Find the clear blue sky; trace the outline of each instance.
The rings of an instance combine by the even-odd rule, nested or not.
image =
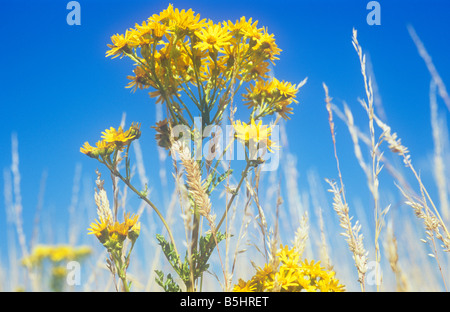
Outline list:
[[[70,26],[66,24],[67,1],[2,1],[0,3],[0,31],[3,37],[0,52],[0,99],[1,111],[0,134],[0,166],[2,170],[11,165],[11,133],[18,133],[25,226],[29,230],[33,220],[42,172],[46,170],[48,175],[43,209],[51,209],[56,220],[67,221],[67,209],[70,204],[75,165],[82,164],[82,176],[95,180],[96,162],[81,154],[78,149],[87,140],[94,143],[106,127],[118,126],[123,112],[127,112],[127,122],[138,121],[142,123],[143,135],[141,139],[151,184],[157,190],[159,181],[156,168],[151,168],[157,158],[151,126],[155,124],[155,105],[145,91],[133,93],[124,88],[132,68],[131,60],[104,58],[111,34],[120,33],[167,7],[168,1],[107,1],[81,0],[81,26]],[[406,24],[412,24],[424,43],[445,83],[450,84],[449,2],[444,0],[422,1],[381,1],[381,26],[370,26],[366,23],[367,1],[329,1],[319,0],[301,1],[234,1],[173,1],[174,7],[191,9],[214,21],[235,20],[242,16],[252,17],[274,34],[279,47],[283,50],[275,68],[275,77],[297,83],[308,76],[308,82],[299,93],[299,105],[295,107],[295,113],[287,125],[290,151],[298,156],[298,169],[303,179],[306,169],[316,168],[322,178],[336,178],[336,172],[324,101],[322,82],[326,82],[336,103],[340,105],[345,100],[358,116],[365,117],[356,99],[365,95],[357,56],[351,44],[352,27],[357,28],[359,41],[373,64],[379,91],[390,124],[401,136],[416,158],[424,159],[432,148],[428,99],[430,76],[407,31]],[[4,237],[4,218],[3,179],[0,179],[0,237]],[[338,127],[338,143],[348,144],[348,132],[341,123]],[[353,158],[352,150],[347,148],[347,153]]]

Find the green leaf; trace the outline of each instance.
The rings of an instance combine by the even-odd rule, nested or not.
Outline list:
[[[159,270],[154,270],[157,275],[155,279],[156,283],[163,288],[165,292],[180,292],[182,291],[178,284],[173,280],[173,278],[170,273],[167,276],[165,282],[164,279],[164,274],[163,272]]]

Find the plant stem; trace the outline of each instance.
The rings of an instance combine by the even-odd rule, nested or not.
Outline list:
[[[227,214],[229,209],[235,198],[244,180],[247,175],[248,171],[250,167],[250,161],[247,161],[247,163],[246,167],[242,173],[241,174],[241,178],[239,182],[237,187],[233,193],[231,198],[227,205],[226,209],[220,221],[217,226],[217,230],[220,229],[221,225],[223,222]]]

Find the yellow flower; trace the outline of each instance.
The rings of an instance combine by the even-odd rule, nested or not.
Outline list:
[[[99,155],[98,152],[97,148],[90,146],[90,144],[86,141],[82,147],[80,148],[80,152],[90,157],[94,158],[98,158]]]
[[[106,57],[110,56],[114,56],[111,58],[114,58],[120,56],[125,52],[129,52],[131,48],[137,46],[138,42],[136,38],[136,32],[132,30],[127,30],[125,34],[126,35],[121,35],[117,34],[112,36],[111,40],[113,44],[107,44],[107,45],[110,49],[110,50],[106,52]]]
[[[153,21],[149,21],[147,24],[145,21],[141,25],[137,24],[135,25],[137,33],[139,34],[139,36],[138,40],[142,43],[153,43],[153,39],[157,41],[161,40],[168,30],[167,26],[161,23]]]
[[[255,292],[256,290],[256,288],[255,283],[251,280],[250,280],[246,282],[244,280],[240,279],[239,278],[238,284],[234,286],[233,291],[234,292]]]
[[[260,143],[264,143],[270,152],[273,152],[272,148],[276,147],[273,141],[270,140],[271,133],[272,129],[266,125],[262,125],[262,121],[261,119],[257,125],[254,119],[252,119],[250,124],[246,124],[245,122],[241,122],[240,120],[236,121],[233,125],[234,129],[236,132],[236,136],[240,141],[244,143],[253,142],[253,144]]]
[[[265,264],[263,269],[257,267],[256,274],[247,282],[239,280],[239,284],[235,285],[234,290],[239,291],[247,286],[252,286],[252,291],[282,291],[295,292],[302,291],[313,292],[317,291],[328,292],[340,292],[346,290],[335,277],[335,272],[322,268],[319,262],[304,260],[303,262],[299,261],[300,256],[295,250],[295,248],[289,249],[288,246],[282,246],[277,253],[277,257],[280,261],[270,264]]]
[[[61,278],[65,277],[67,273],[67,269],[63,266],[57,266],[52,268],[52,274],[54,277]]]
[[[262,53],[262,57],[265,59],[269,59],[273,64],[273,60],[278,59],[275,55],[279,55],[282,50],[278,48],[273,34],[268,34],[266,28],[263,28],[259,35],[255,37],[256,43],[253,47],[254,50],[259,52]]]
[[[141,135],[140,126],[142,125],[139,123],[135,123],[133,121],[129,129],[125,132],[125,136],[129,137],[133,137],[133,140],[139,139]]]
[[[117,221],[112,224],[108,224],[108,229],[109,235],[112,240],[120,242],[120,243],[124,241],[127,237],[129,228],[125,222],[121,223]]]
[[[188,11],[176,9],[172,11],[171,17],[174,25],[175,32],[182,36],[201,28],[206,24],[206,19],[200,20],[200,14],[195,15],[195,12],[190,8]]]
[[[83,258],[92,253],[92,251],[90,247],[86,246],[81,246],[74,250],[75,256],[76,259]]]
[[[141,66],[137,66],[132,72],[136,75],[134,76],[127,76],[127,79],[131,80],[126,87],[127,88],[133,88],[132,92],[135,92],[138,88],[140,89],[144,89],[149,87],[150,86],[150,82],[149,82],[147,77],[147,73]]]
[[[113,152],[115,148],[114,144],[110,143],[101,140],[96,142],[96,149],[99,155],[101,156],[105,156],[109,155]]]
[[[37,245],[33,250],[33,251],[29,256],[22,259],[22,264],[26,266],[30,266],[39,265],[42,261],[44,259],[50,256],[52,250],[51,247],[44,245]]]
[[[91,223],[91,227],[87,230],[89,230],[88,234],[94,234],[97,238],[102,244],[105,243],[109,236],[108,226],[110,221],[111,220],[100,218],[100,221],[96,220],[95,219],[95,223]]]
[[[96,147],[94,147],[90,146],[88,142],[83,143],[85,144],[80,148],[80,152],[81,152],[93,158],[98,158],[98,155],[103,156],[111,154],[114,150],[114,146],[110,143],[103,141],[99,141],[96,143]]]
[[[215,24],[209,23],[208,28],[203,28],[196,32],[195,33],[199,40],[199,42],[195,44],[194,48],[197,48],[203,51],[207,50],[212,51],[221,51],[223,47],[231,44],[230,40],[232,37],[227,28],[222,28],[220,24]]]
[[[274,281],[276,281],[281,288],[285,290],[289,290],[297,286],[298,286],[298,276],[294,273],[296,273],[294,269],[287,268],[286,266],[281,266],[280,269],[275,275]]]
[[[293,114],[293,108],[289,106],[288,106],[291,102],[284,100],[286,101],[281,101],[275,104],[274,105],[274,109],[282,118],[286,120],[290,119],[291,118],[287,115],[289,114]]]
[[[335,278],[331,277],[332,278],[322,278],[317,282],[317,286],[320,291],[323,292],[341,292],[345,291],[345,286],[339,283],[339,282],[340,281]]]
[[[323,268],[320,265],[320,261],[316,263],[315,264],[313,259],[309,264],[307,259],[305,259],[301,266],[301,270],[306,274],[310,276],[312,277],[310,278],[315,278],[322,275],[320,274],[323,272]]]
[[[29,256],[21,260],[23,264],[29,266],[35,266],[40,264],[44,259],[48,259],[55,263],[66,260],[67,261],[73,260],[80,259],[91,253],[91,249],[87,246],[83,246],[76,248],[72,246],[68,245],[58,245],[54,246],[48,245],[37,245]]]
[[[257,79],[259,81],[263,81],[263,79],[266,79],[270,77],[270,76],[266,74],[271,70],[268,68],[269,64],[268,62],[260,62],[259,64],[255,65],[249,66],[246,69],[247,75],[246,73],[245,78],[244,80],[248,82],[249,81]]]
[[[123,127],[119,127],[116,131],[116,129],[112,127],[109,128],[111,129],[107,129],[103,132],[102,132],[104,141],[108,143],[113,143],[117,145],[115,146],[122,147],[127,145],[132,142],[131,141],[135,139],[135,135],[134,135],[127,131],[125,133],[122,128]]]
[[[295,99],[296,95],[298,91],[298,87],[289,82],[281,81],[276,80],[276,87],[281,96],[282,96],[286,99],[292,99],[292,101],[297,102]]]
[[[140,222],[137,222],[130,228],[128,233],[128,237],[133,243],[138,238],[140,234],[141,226]]]
[[[253,46],[257,43],[257,41],[261,36],[264,30],[263,28],[258,29],[257,26],[258,21],[254,22],[256,23],[251,24],[249,19],[249,21],[245,27],[241,28],[243,33],[246,38],[250,39],[252,47]]]
[[[57,246],[59,247],[53,249],[51,255],[50,254],[50,259],[54,262],[60,262],[58,261],[73,259],[75,255],[74,250],[69,246]]]
[[[130,218],[130,213],[126,214],[124,220],[125,225],[128,229],[129,230],[136,224],[139,217],[138,215],[131,215],[131,217]]]
[[[257,80],[254,84],[250,84],[249,88],[246,88],[247,92],[246,94],[243,94],[243,98],[247,100],[244,104],[251,108],[259,106],[263,104],[263,102],[272,102],[274,97],[273,92],[276,90],[277,82],[275,78],[270,80]]]
[[[169,149],[171,146],[170,136],[171,134],[169,126],[169,123],[167,119],[164,119],[164,120],[157,122],[156,125],[151,127],[157,131],[157,133],[155,136],[158,146],[162,147],[165,149]]]
[[[158,14],[155,14],[148,19],[151,21],[156,22],[160,22],[164,24],[167,24],[170,19],[172,18],[174,13],[173,6],[172,4],[169,4],[168,8],[164,10]]]
[[[243,34],[244,31],[250,28],[255,28],[259,21],[255,21],[252,25],[252,18],[250,18],[247,22],[245,16],[243,16],[233,24],[231,21],[225,22],[223,22],[223,25],[227,27],[230,32],[235,36],[239,36]]]
[[[278,252],[277,255],[284,266],[291,268],[296,268],[298,264],[300,259],[300,255],[296,252],[295,253],[295,249],[290,249],[289,251],[289,247],[286,245],[285,247],[281,246],[281,248]]]

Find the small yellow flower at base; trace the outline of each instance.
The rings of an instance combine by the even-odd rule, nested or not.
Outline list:
[[[238,284],[234,286],[233,291],[234,292],[254,292],[256,291],[256,287],[254,282],[251,280],[250,280],[247,282],[241,279],[239,279]]]
[[[295,250],[295,248],[290,249],[286,246],[281,248],[277,254],[278,262],[277,268],[273,269],[271,264],[265,264],[263,269],[257,267],[256,274],[247,282],[239,280],[239,284],[235,285],[235,290],[243,289],[251,289],[251,291],[271,291],[294,292],[302,291],[313,292],[341,292],[346,290],[335,277],[335,272],[327,270],[321,267],[319,262],[305,260],[299,261],[300,256]],[[255,287],[245,288],[247,284]]]

